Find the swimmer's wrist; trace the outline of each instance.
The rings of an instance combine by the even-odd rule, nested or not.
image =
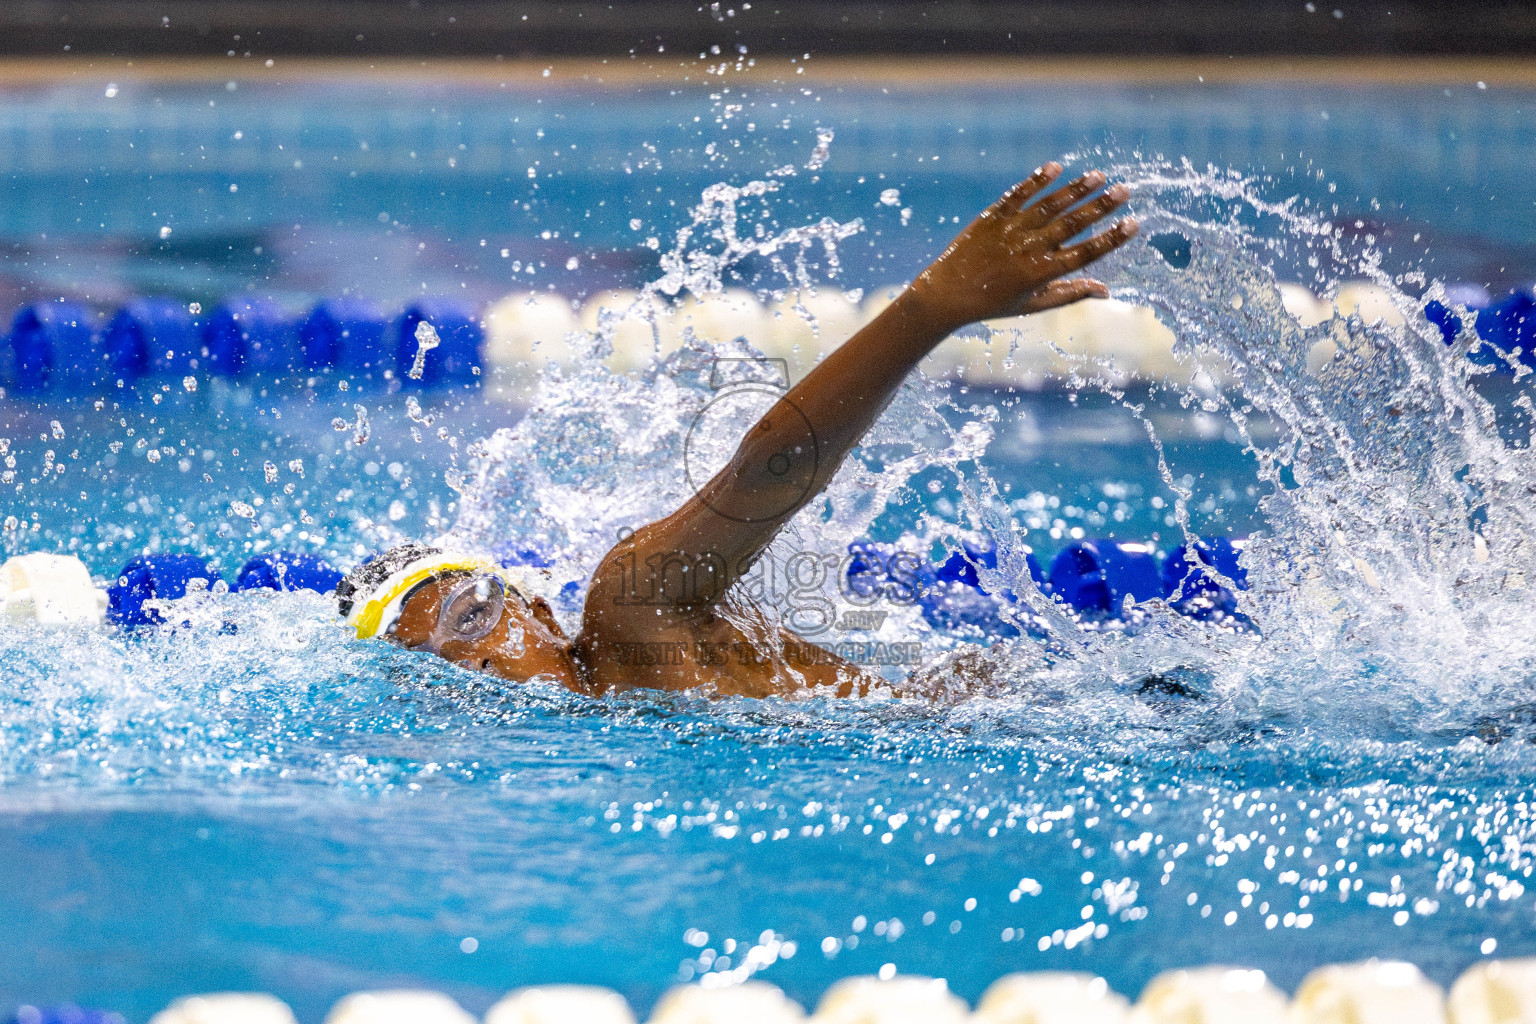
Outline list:
[[[937,339],[941,339],[972,322],[963,316],[957,315],[951,304],[939,301],[930,293],[931,283],[920,277],[899,294],[884,313],[895,319],[903,331]]]

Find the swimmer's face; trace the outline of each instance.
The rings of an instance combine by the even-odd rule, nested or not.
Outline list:
[[[510,588],[505,592],[504,609],[494,628],[482,638],[469,641],[453,639],[442,641],[437,654],[463,667],[488,673],[517,683],[538,676],[548,677],[575,691],[582,688],[582,678],[572,652],[573,645],[560,628],[542,597],[528,604]],[[408,648],[430,643],[437,629],[442,603],[464,579],[450,576],[420,587],[404,606],[394,628],[394,638]]]

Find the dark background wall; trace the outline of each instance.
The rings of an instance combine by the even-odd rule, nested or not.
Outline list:
[[[219,55],[227,53],[378,55],[653,55],[662,47],[677,55],[744,46],[753,54],[915,53],[1169,55],[1524,55],[1536,53],[1536,6],[1499,0],[1477,3],[1394,0],[1353,3],[1343,0],[1174,0],[1140,3],[1123,0],[880,0],[623,0],[559,3],[530,0],[0,0],[0,54],[107,53],[121,55]]]

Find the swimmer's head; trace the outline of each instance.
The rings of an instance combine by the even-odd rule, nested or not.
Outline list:
[[[573,689],[581,689],[581,674],[569,642],[544,599],[532,596],[512,572],[478,558],[455,555],[425,545],[405,543],[352,570],[337,588],[339,612],[362,640],[381,635],[407,648],[426,650],[462,666],[520,682],[540,675]]]

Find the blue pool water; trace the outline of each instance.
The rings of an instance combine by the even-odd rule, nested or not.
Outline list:
[[[1174,546],[1190,533],[1253,537],[1243,609],[1257,628],[1234,630],[1145,607],[1130,631],[1081,631],[1015,573],[1006,578],[1042,622],[1030,636],[975,648],[895,606],[880,636],[922,646],[920,681],[949,699],[748,701],[638,692],[597,700],[477,677],[428,657],[347,639],[326,600],[306,593],[217,595],[186,606],[180,628],[132,635],[9,627],[0,636],[0,858],[15,880],[0,892],[0,1002],[79,1000],[143,1020],[175,994],[222,989],[270,989],[313,1022],[345,991],[403,985],[440,987],[477,1012],[513,985],[566,980],[615,986],[641,1008],[678,980],[754,974],[809,1002],[833,979],[882,967],[943,976],[968,999],[1010,969],[1089,968],[1130,993],[1162,968],[1216,962],[1261,966],[1284,988],[1319,963],[1382,955],[1411,959],[1443,983],[1481,956],[1533,953],[1532,652],[1528,626],[1532,471],[1523,380],[1486,373],[1415,314],[1437,279],[1513,284],[1531,221],[1531,182],[1512,156],[1530,143],[1529,95],[1468,87],[1336,92],[1319,88],[1021,89],[990,94],[759,88],[734,112],[702,90],[643,93],[625,108],[578,90],[444,86],[337,90],[219,83],[86,85],[8,95],[4,275],[16,301],[62,292],[104,303],[147,289],[205,302],[245,288],[292,302],[353,287],[395,304],[428,290],[480,300],[528,285],[527,261],[568,293],[658,277],[652,233],[669,249],[704,187],[796,165],[754,213],[768,235],[825,217],[865,222],[838,250],[843,282],[899,281],[1014,173],[1062,150],[1113,144],[1149,232],[1182,232],[1194,259],[1180,271],[1139,243],[1103,269],[1119,296],[1153,305],[1178,334],[1187,378],[1125,390],[1087,364],[1073,386],[1027,395],[919,381],[899,397],[851,468],[773,553],[838,552],[861,535],[939,549],[980,534],[1047,559],[1078,533]],[[708,398],[702,368],[727,348],[686,350],[652,374],[618,379],[592,361],[546,382],[528,413],[469,391],[407,397],[317,381],[166,381],[101,398],[5,399],[0,420],[13,477],[0,544],[77,552],[102,579],[144,549],[207,553],[227,578],[250,553],[311,550],[346,566],[391,541],[452,531],[489,544],[536,535],[554,557],[556,581],[581,578],[618,529],[663,513],[686,491],[678,461],[690,417]],[[1282,312],[1269,268],[1319,289],[1375,272],[1410,316],[1405,328],[1342,321],[1304,330]],[[1433,244],[1420,282],[1405,246],[1376,251],[1410,229]],[[806,169],[819,127],[836,132],[822,174]],[[1240,169],[1201,174],[1151,159],[1156,152]],[[1320,373],[1306,367],[1325,341],[1341,353]],[[745,260],[740,275],[771,285],[772,267]]]
[[[423,291],[486,300],[504,295],[513,279],[572,294],[615,282],[637,285],[655,276],[651,235],[667,245],[704,186],[806,162],[821,130],[834,132],[830,158],[817,175],[802,173],[773,212],[783,223],[863,217],[869,230],[842,253],[844,279],[858,288],[897,282],[997,192],[1000,182],[1064,153],[1110,149],[1127,159],[1157,156],[1275,175],[1277,196],[1294,194],[1356,214],[1374,229],[1397,231],[1395,257],[1428,257],[1431,272],[1447,279],[1520,285],[1536,276],[1531,240],[1536,198],[1527,159],[1535,143],[1530,92],[1468,81],[1421,85],[1135,83],[948,86],[754,85],[735,79],[600,89],[564,73],[530,84],[526,75],[433,83],[428,74],[281,82],[284,73],[234,61],[226,77],[168,83],[110,71],[82,71],[78,82],[9,89],[0,112],[0,171],[8,190],[0,230],[8,248],[0,279],[15,297],[87,292],[104,301],[135,292],[182,294],[205,302],[254,287],[282,298],[328,296],[348,289],[393,303]],[[877,201],[892,186],[905,198],[894,207]],[[509,265],[543,265],[515,276]]]

